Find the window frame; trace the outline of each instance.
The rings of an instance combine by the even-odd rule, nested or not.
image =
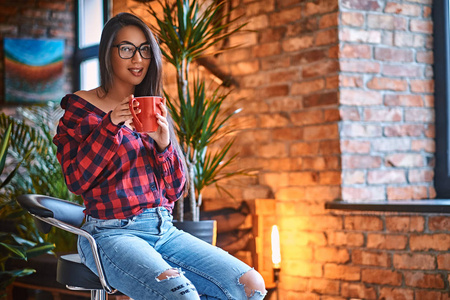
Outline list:
[[[88,47],[82,48],[79,47],[80,31],[79,33],[80,25],[80,17],[79,4],[80,0],[77,0],[75,4],[75,19],[76,17],[75,28],[76,32],[75,37],[75,50],[73,62],[74,68],[74,80],[73,85],[75,90],[80,90],[81,86],[81,64],[85,61],[95,58],[98,58],[99,46],[99,40],[97,44]],[[103,4],[103,26],[109,20],[110,14],[110,0],[102,0]]]
[[[433,6],[434,48],[434,65],[435,87],[435,114],[436,118],[435,123],[436,133],[435,137],[436,147],[436,153],[434,185],[438,199],[450,199],[450,130],[449,125],[450,109],[450,83],[449,79],[450,75],[450,45],[449,1],[434,1]]]

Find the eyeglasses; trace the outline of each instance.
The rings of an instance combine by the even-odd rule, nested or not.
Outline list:
[[[117,47],[118,49],[119,56],[123,59],[129,59],[133,58],[136,52],[139,51],[140,54],[143,59],[150,59],[151,57],[151,48],[149,44],[143,44],[138,47],[133,44],[129,43],[122,43],[117,45],[113,45],[112,47]]]

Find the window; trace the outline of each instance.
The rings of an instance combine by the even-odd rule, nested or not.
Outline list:
[[[75,89],[88,90],[96,87],[100,85],[98,55],[99,43],[102,30],[106,20],[108,19],[108,0],[77,0],[77,12],[76,16],[77,20],[77,44],[75,56],[75,68],[76,72]]]
[[[449,1],[433,1],[434,45],[434,65],[435,87],[436,134],[436,156],[435,177],[434,181],[437,194],[437,198],[444,199],[450,199],[450,129],[449,125],[450,111],[450,83],[449,79],[450,73],[450,49],[449,45],[450,41],[449,18],[450,12]]]

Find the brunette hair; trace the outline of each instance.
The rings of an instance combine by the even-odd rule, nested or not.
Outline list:
[[[146,75],[141,83],[135,87],[134,96],[163,96],[163,87],[162,78],[163,72],[161,51],[157,41],[150,29],[141,19],[134,15],[129,13],[119,13],[108,21],[105,25],[102,32],[99,48],[99,58],[101,86],[102,96],[106,96],[113,84],[113,70],[111,60],[111,56],[112,46],[119,30],[127,26],[136,26],[143,32],[151,48],[151,60],[149,68]],[[187,168],[185,158],[177,139],[174,128],[173,121],[169,112],[167,118],[169,124],[170,140],[172,145],[181,159],[181,163],[185,172],[187,172]],[[183,197],[187,194],[189,183],[189,177],[186,173],[186,183]]]
[[[101,88],[104,93],[107,94],[113,84],[111,56],[112,46],[119,30],[127,26],[136,26],[143,32],[151,48],[151,60],[149,68],[146,75],[141,83],[135,87],[134,96],[162,96],[163,91],[162,82],[162,64],[161,51],[157,42],[153,34],[149,28],[141,19],[134,15],[129,13],[120,13],[109,20],[104,27],[102,33],[99,48],[99,57]]]

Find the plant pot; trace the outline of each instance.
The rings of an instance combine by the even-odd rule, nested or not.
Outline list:
[[[216,245],[217,229],[217,222],[214,220],[192,221],[185,221],[181,222],[174,220],[173,223],[175,227],[188,233],[204,241],[213,245]]]

